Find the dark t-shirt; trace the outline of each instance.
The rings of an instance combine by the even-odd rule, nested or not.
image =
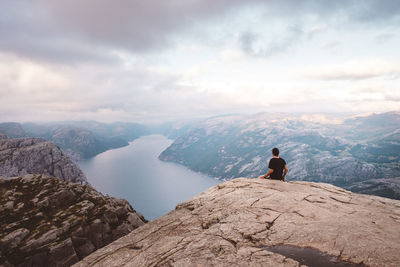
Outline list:
[[[274,170],[274,171],[270,176],[271,179],[280,180],[282,180],[283,171],[286,164],[285,160],[281,158],[272,158],[269,163],[269,168]]]

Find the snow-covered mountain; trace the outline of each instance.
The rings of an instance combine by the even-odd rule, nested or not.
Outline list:
[[[262,113],[248,116],[242,115],[223,116],[208,119],[195,125],[158,156],[161,160],[170,161],[182,164],[193,170],[226,180],[236,177],[255,177],[267,172],[272,147],[278,147],[281,152],[281,157],[287,161],[289,169],[288,180],[322,181],[342,186],[360,181],[381,178],[400,177],[400,114],[395,112],[348,118],[340,121],[336,118],[329,118],[318,116],[314,116]]]

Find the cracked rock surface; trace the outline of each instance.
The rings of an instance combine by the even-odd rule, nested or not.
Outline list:
[[[374,196],[356,194],[328,184],[305,182],[291,182],[285,183],[280,181],[238,178],[210,188],[192,199],[180,204],[172,211],[166,215],[148,223],[85,258],[73,266],[302,266],[299,262],[264,248],[276,245],[288,245],[313,248],[344,261],[358,264],[362,263],[368,266],[400,266],[400,201]]]
[[[87,180],[84,174],[73,161],[64,154],[61,149],[51,142],[49,142],[39,138],[14,138],[4,139],[0,138],[0,176],[11,177],[29,174],[42,174],[54,176],[64,180],[85,184]]]
[[[146,222],[142,215],[136,212],[126,200],[104,196],[89,185],[82,185],[75,183],[67,182],[57,178],[39,175],[25,175],[27,176],[8,178],[0,176],[0,266],[69,266],[75,263],[95,250],[104,246],[137,228]]]

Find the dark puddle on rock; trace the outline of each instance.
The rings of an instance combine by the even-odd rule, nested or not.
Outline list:
[[[301,264],[306,265],[310,267],[367,267],[367,265],[361,263],[357,264],[346,262],[341,260],[337,257],[329,255],[318,250],[313,248],[304,248],[288,245],[276,245],[278,246],[262,247],[262,248],[271,252],[275,253],[280,254],[288,258],[290,258],[300,263]]]

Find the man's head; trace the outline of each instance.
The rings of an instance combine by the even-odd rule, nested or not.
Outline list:
[[[273,156],[279,156],[279,149],[277,148],[273,148],[272,151]]]

